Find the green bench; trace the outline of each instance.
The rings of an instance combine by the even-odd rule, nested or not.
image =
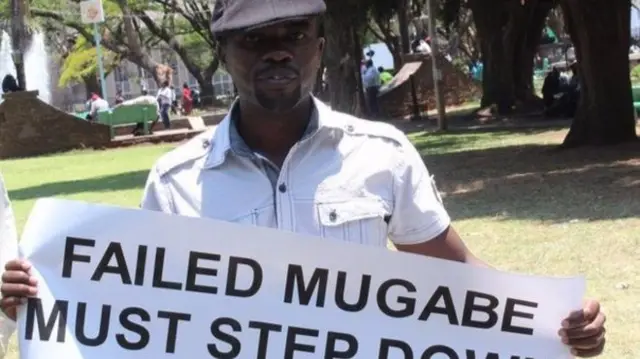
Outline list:
[[[158,116],[156,105],[143,104],[139,105],[133,105],[116,107],[108,111],[98,112],[98,122],[110,126],[111,138],[115,138],[115,128],[121,126],[125,126],[139,123],[143,123],[144,134],[147,135],[150,133],[149,122],[155,122]]]

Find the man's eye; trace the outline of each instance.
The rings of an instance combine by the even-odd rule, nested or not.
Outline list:
[[[245,42],[254,43],[258,41],[259,41],[259,36],[252,34],[247,34],[246,36],[245,34],[244,40]]]
[[[296,41],[298,41],[302,40],[306,38],[306,35],[304,33],[300,32],[296,32],[291,35],[291,38]]]

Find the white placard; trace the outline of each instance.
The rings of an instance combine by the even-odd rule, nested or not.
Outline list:
[[[361,245],[348,244],[255,227],[246,227],[224,222],[167,215],[154,212],[51,199],[37,201],[20,242],[21,254],[33,264],[33,273],[39,281],[39,299],[31,299],[19,312],[19,342],[22,359],[167,358],[297,358],[482,359],[560,359],[572,357],[557,335],[562,318],[581,305],[585,281],[580,278],[557,279],[503,273],[499,271]]]
[[[101,23],[105,21],[104,9],[102,4],[102,0],[86,0],[81,2],[80,3],[81,17],[81,21],[86,24],[90,24]]]

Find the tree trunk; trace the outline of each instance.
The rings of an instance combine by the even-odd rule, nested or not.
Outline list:
[[[542,105],[539,98],[535,94],[533,82],[534,68],[534,57],[540,43],[542,32],[545,26],[547,17],[553,7],[553,3],[549,1],[533,1],[531,0],[525,3],[524,12],[519,20],[524,21],[529,26],[519,28],[521,29],[515,49],[514,68],[514,82],[515,98],[524,105],[530,104],[537,105]]]
[[[573,147],[587,145],[605,145],[637,140],[631,89],[628,51],[630,44],[630,1],[605,2],[593,0],[562,0],[561,3],[566,22],[575,50],[580,81],[580,95],[577,111],[569,132],[564,140],[563,147]]]
[[[325,32],[327,41],[325,51],[325,63],[327,67],[327,73],[331,107],[335,110],[348,113],[355,114],[360,112],[358,97],[359,86],[356,75],[361,70],[355,66],[355,61],[352,54],[354,47],[353,30],[356,25],[351,21],[342,21],[350,18],[342,14],[338,11],[329,11],[325,17]]]
[[[201,83],[199,81],[200,92],[200,96],[203,106],[210,106],[214,105],[216,97],[215,90],[213,85],[210,76],[209,81],[205,81]]]
[[[470,0],[469,4],[472,11],[481,47],[483,65],[483,95],[481,103],[482,107],[497,105],[499,113],[509,113],[517,102],[527,105],[536,100],[533,89],[533,58],[540,41],[542,29],[551,6],[548,1],[529,0],[524,3],[512,0],[505,1],[481,0]]]
[[[94,73],[83,77],[83,81],[87,95],[91,94],[92,93],[101,93],[101,89],[98,77],[98,75]]]
[[[27,88],[24,64],[25,57],[24,55],[26,47],[25,41],[27,36],[26,26],[26,22],[25,20],[28,13],[28,2],[20,0],[11,0],[11,40],[14,54],[13,59],[16,71],[18,87],[22,90],[26,90]]]

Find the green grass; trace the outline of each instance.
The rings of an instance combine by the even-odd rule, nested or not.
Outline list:
[[[600,299],[608,316],[608,349],[603,359],[640,359],[640,351],[636,331],[640,331],[640,153],[637,145],[609,148],[556,151],[555,147],[563,138],[566,130],[515,130],[505,131],[446,134],[414,133],[411,137],[437,180],[456,227],[473,251],[492,265],[506,270],[551,275],[585,274],[588,281],[588,296]],[[19,227],[23,226],[34,200],[39,197],[54,196],[133,207],[138,205],[147,172],[153,161],[173,146],[163,145],[96,152],[88,151],[48,157],[2,162],[0,168],[5,177],[13,202]],[[17,359],[14,341],[8,359]]]

